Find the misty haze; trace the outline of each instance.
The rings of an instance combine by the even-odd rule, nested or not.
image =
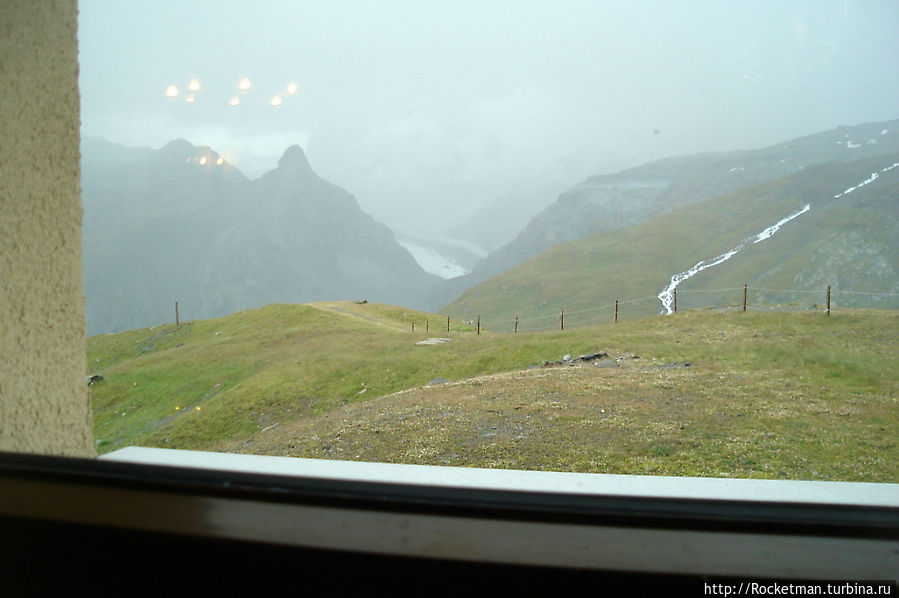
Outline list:
[[[895,444],[899,317],[899,6],[894,2],[575,2],[321,3],[165,2],[146,5],[82,0],[79,5],[84,285],[96,439],[99,452],[136,445],[325,458],[490,467],[668,475],[897,481]]]

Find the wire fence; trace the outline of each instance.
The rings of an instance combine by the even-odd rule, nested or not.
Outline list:
[[[567,327],[591,325],[603,322],[614,322],[657,314],[662,315],[693,309],[711,309],[721,311],[752,311],[756,312],[817,310],[826,315],[839,308],[865,308],[894,310],[899,308],[899,292],[840,290],[828,286],[819,290],[801,289],[775,289],[745,286],[718,289],[674,290],[673,305],[665,306],[657,295],[623,300],[608,301],[599,305],[567,311],[562,308],[555,312],[523,317],[516,316],[503,318],[501,324],[494,320],[488,324],[491,330],[518,332],[554,329],[563,330]],[[488,323],[478,315],[476,319],[462,321],[476,328],[477,332]]]

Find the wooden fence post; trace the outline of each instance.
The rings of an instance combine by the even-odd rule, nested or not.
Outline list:
[[[673,291],[673,310],[675,314],[677,311],[677,292],[676,287]]]
[[[447,332],[450,332],[450,318],[451,317],[447,316]]]
[[[518,323],[518,321],[519,319],[517,315],[515,318],[514,327],[514,332],[517,333]]]
[[[480,315],[478,315],[477,318],[477,335],[481,334],[480,333]]]
[[[176,325],[179,325],[180,322],[179,317],[178,303],[179,302],[175,301],[175,311],[176,321]]]
[[[619,301],[620,300],[616,299],[615,303],[614,322],[617,323],[618,319],[618,309]]]
[[[746,313],[747,307],[747,284],[744,284],[743,291],[743,304],[742,311]]]
[[[429,333],[429,320],[426,320],[426,334]]]
[[[826,309],[826,315],[828,316],[830,315],[831,307],[831,286],[829,285],[827,286]]]
[[[560,316],[560,329],[563,330],[564,330],[564,311],[562,308]]]

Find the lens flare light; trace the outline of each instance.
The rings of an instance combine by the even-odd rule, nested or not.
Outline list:
[[[230,106],[239,106],[242,102],[242,96],[249,96],[253,91],[253,85],[249,77],[246,76],[239,78],[237,86],[239,91],[237,95],[232,95],[228,101]],[[270,106],[275,107],[281,106],[287,99],[288,96],[297,95],[299,90],[298,83],[291,82],[286,85],[285,90],[272,96],[269,102]],[[186,103],[195,103],[198,99],[198,93],[203,87],[198,77],[190,77],[185,88],[184,99]],[[175,98],[181,96],[181,91],[177,85],[173,84],[166,87],[165,92],[166,97],[171,98]]]

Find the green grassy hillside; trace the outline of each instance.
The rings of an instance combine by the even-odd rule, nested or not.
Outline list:
[[[105,377],[91,387],[96,439],[99,452],[135,445],[316,457],[494,467],[659,474],[899,481],[894,432],[899,423],[896,338],[899,331],[899,313],[861,310],[838,313],[729,313],[698,311],[560,331],[507,334],[481,332],[454,320],[447,335],[445,318],[392,306],[345,303],[270,306],[221,318],[92,337],[88,342],[89,371]],[[592,364],[543,366],[544,362],[601,351],[609,356]],[[450,338],[450,342],[433,345],[415,344],[428,337]]]
[[[704,271],[679,286],[680,306],[722,305],[741,301],[743,283],[750,285],[750,304],[823,304],[826,285],[834,287],[834,305],[899,308],[899,248],[894,241],[899,235],[899,168],[880,174],[878,179],[838,199],[834,196],[899,160],[899,156],[891,155],[854,162],[821,166],[753,188],[688,206],[637,226],[557,245],[518,267],[466,291],[443,311],[467,320],[481,314],[483,326],[496,330],[511,330],[515,316],[520,316],[522,329],[558,328],[560,311],[564,308],[568,325],[581,325],[612,320],[614,300],[621,299],[620,318],[636,317],[659,313],[660,305],[655,296],[675,274],[686,270],[701,260],[717,256],[810,203],[812,210],[788,223],[769,240],[747,246],[728,262]],[[759,289],[796,290],[791,293],[773,293]],[[880,295],[858,295],[858,291],[874,291]],[[732,289],[725,293],[709,292],[718,289]]]
[[[717,152],[665,158],[619,172],[592,176],[572,186],[560,195],[556,201],[531,219],[514,240],[482,259],[469,274],[446,281],[438,295],[448,297],[439,304],[444,304],[470,287],[509,270],[559,243],[578,240],[593,234],[604,234],[643,223],[683,207],[770,182],[822,164],[850,162],[881,156],[895,155],[899,150],[899,128],[896,121],[837,127],[839,128],[753,150]],[[467,226],[468,231],[498,229],[501,236],[503,226],[489,220]],[[518,209],[513,201],[506,206],[505,212],[514,212]],[[860,144],[851,140],[866,140]],[[508,218],[496,216],[493,220]]]
[[[386,393],[425,383],[437,375],[436,359],[424,359],[407,368],[387,367],[391,361],[408,362],[414,352],[423,350],[411,342],[411,321],[416,320],[423,332],[428,317],[436,326],[447,321],[411,310],[372,303],[361,305],[349,302],[299,305],[273,305],[220,318],[95,336],[88,340],[89,371],[102,374],[105,379],[92,387],[96,439],[100,453],[129,444],[206,449],[227,438],[244,438],[275,421],[326,411],[349,400],[356,400],[366,386],[371,393]],[[447,369],[455,376],[474,375],[483,371],[467,363]],[[458,337],[473,333],[471,327],[454,321],[451,336]]]

